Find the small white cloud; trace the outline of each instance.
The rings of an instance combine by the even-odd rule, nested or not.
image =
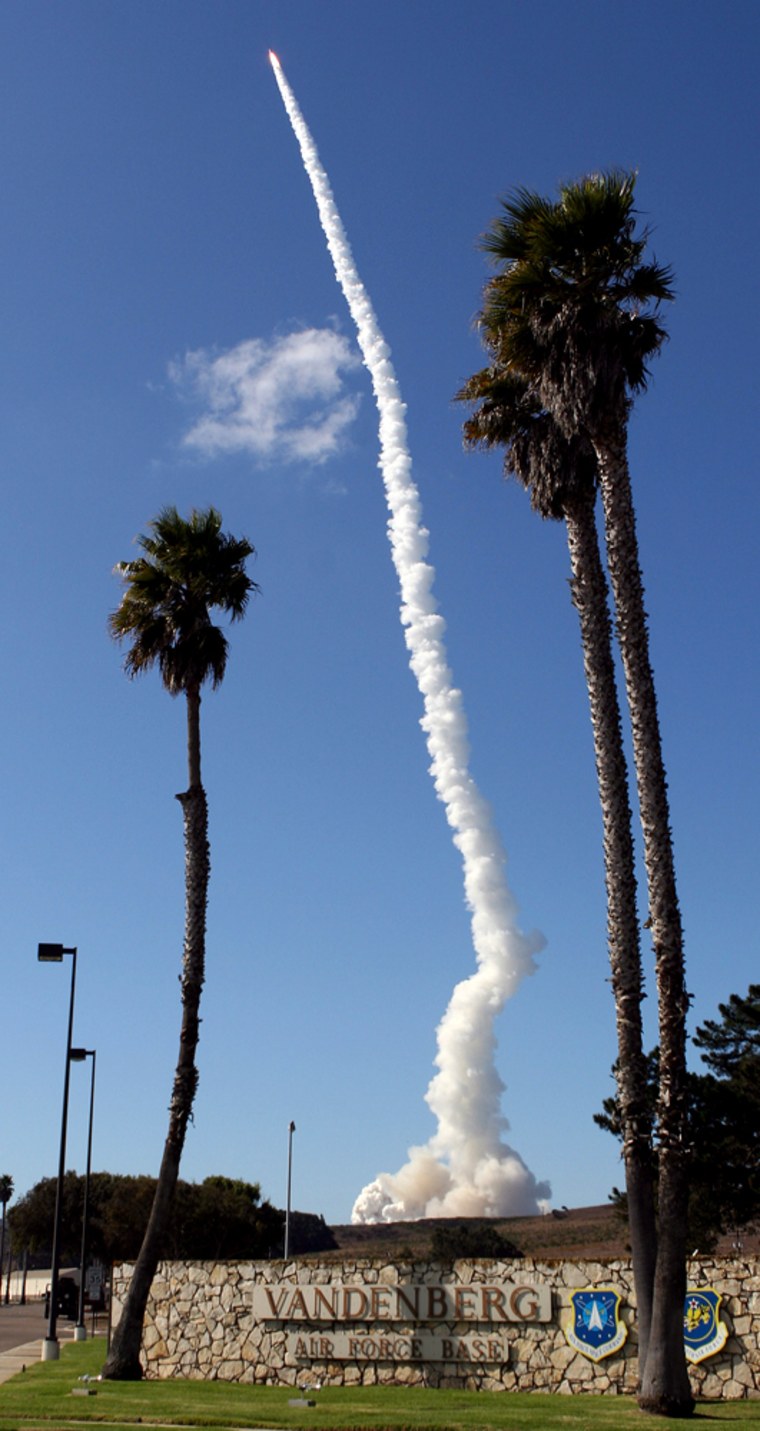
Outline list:
[[[360,398],[345,392],[344,375],[361,364],[359,357],[346,338],[333,330],[310,328],[268,341],[251,338],[226,351],[200,349],[169,365],[169,375],[175,386],[197,403],[202,411],[182,439],[183,445],[208,456],[230,453],[247,453],[262,461],[300,462],[319,465],[339,451],[358,410]]]

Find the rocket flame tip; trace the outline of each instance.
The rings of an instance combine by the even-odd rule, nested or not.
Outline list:
[[[279,66],[280,63],[277,54],[271,49],[269,49],[269,57],[270,63],[274,66]]]

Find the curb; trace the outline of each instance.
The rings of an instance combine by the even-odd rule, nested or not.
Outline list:
[[[0,1383],[4,1382],[19,1373],[26,1367],[41,1360],[41,1353],[42,1337],[8,1351],[0,1353]]]

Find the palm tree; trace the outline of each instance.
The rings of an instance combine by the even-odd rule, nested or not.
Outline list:
[[[641,1016],[643,989],[630,799],[613,654],[607,585],[600,553],[595,516],[596,462],[590,443],[583,437],[566,438],[523,378],[499,366],[496,352],[492,349],[493,365],[473,375],[457,395],[459,400],[480,403],[463,426],[466,446],[503,447],[505,475],[514,475],[529,492],[532,508],[543,518],[565,520],[572,569],[571,598],[579,614],[585,673],[589,695],[596,767],[602,814],[608,941],[618,1043],[617,1076],[634,1277],[637,1293],[639,1347],[645,1351],[649,1332],[656,1242],[651,1139],[652,1132]]]
[[[160,1255],[178,1175],[182,1150],[198,1081],[195,1056],[199,1033],[199,1006],[204,977],[206,910],[210,865],[207,832],[207,800],[201,780],[200,710],[202,685],[209,680],[216,688],[224,678],[229,642],[221,629],[211,623],[210,612],[216,608],[235,621],[243,617],[251,593],[259,589],[245,572],[245,561],[255,551],[249,542],[221,532],[221,515],[212,507],[185,520],[170,506],[149,524],[150,532],[137,538],[144,555],[116,566],[125,588],[119,605],[109,618],[110,633],[118,640],[132,640],[124,665],[131,678],[156,666],[170,695],[185,694],[187,711],[188,790],[177,796],[183,808],[185,855],[185,934],[181,982],[182,1016],[179,1048],[169,1112],[169,1126],[151,1212],[125,1303],[103,1372],[112,1379],[139,1379],[143,1374],[139,1354],[146,1303]]]
[[[2,1221],[0,1227],[0,1295],[2,1291],[2,1276],[3,1272],[6,1228],[6,1208],[13,1196],[14,1190],[13,1178],[9,1175],[0,1175],[0,1203],[2,1207]]]
[[[556,202],[521,189],[504,203],[504,216],[494,222],[483,244],[501,267],[486,289],[481,322],[505,365],[527,378],[564,434],[586,437],[595,451],[604,516],[607,557],[630,717],[648,889],[649,913],[657,976],[660,1064],[658,1111],[658,1237],[649,1346],[640,1374],[639,1406],[649,1412],[686,1415],[694,1408],[683,1349],[682,1308],[686,1285],[687,1138],[686,1019],[688,996],[685,985],[682,925],[676,887],[668,800],[627,455],[627,422],[634,395],[646,388],[650,363],[667,336],[659,321],[659,304],[673,297],[671,270],[644,260],[648,234],[636,235],[633,174],[610,173],[563,186]]]

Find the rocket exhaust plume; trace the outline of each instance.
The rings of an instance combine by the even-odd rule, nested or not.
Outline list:
[[[351,1217],[356,1223],[442,1216],[505,1216],[536,1212],[551,1190],[538,1182],[517,1153],[502,1140],[508,1125],[501,1113],[502,1082],[495,1066],[494,1020],[525,975],[535,971],[534,956],[544,945],[542,935],[525,935],[518,926],[516,905],[505,876],[505,854],[488,808],[468,771],[469,747],[461,692],[454,687],[444,644],[445,625],[433,595],[434,570],[428,562],[428,533],[423,525],[419,495],[412,475],[404,409],[388,348],[358,271],[318,151],[276,56],[269,51],[276,81],[301,152],[336,275],[356,327],[359,346],[370,374],[379,416],[380,466],[389,513],[388,534],[401,592],[400,615],[410,660],[425,706],[421,724],[426,736],[434,784],[462,858],[466,899],[470,912],[477,971],[456,986],[437,1031],[436,1070],[425,1098],[437,1121],[437,1130],[425,1146],[410,1148],[407,1163],[395,1174],[381,1173],[358,1194]]]

